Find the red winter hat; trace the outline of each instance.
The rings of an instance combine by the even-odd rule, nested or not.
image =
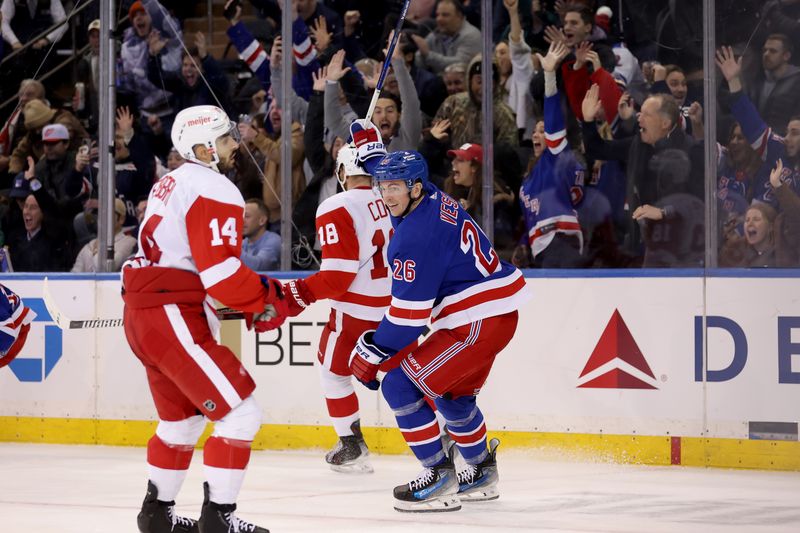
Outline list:
[[[613,11],[607,6],[601,6],[597,11],[595,17],[595,24],[605,31],[607,35],[610,34],[611,23],[611,19],[613,16]]]
[[[128,15],[129,19],[132,20],[137,12],[147,12],[143,5],[141,1],[137,0],[131,6],[129,10]]]
[[[447,153],[447,157],[456,158],[467,161],[476,161],[477,163],[482,165],[483,153],[481,145],[467,143],[454,150],[449,150]]]

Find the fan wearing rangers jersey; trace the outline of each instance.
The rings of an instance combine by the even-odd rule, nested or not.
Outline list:
[[[583,240],[575,206],[582,199],[585,168],[576,158],[567,141],[565,124],[556,83],[556,69],[570,50],[562,43],[554,41],[545,57],[539,56],[545,75],[544,123],[546,148],[530,173],[523,181],[520,190],[520,201],[528,233],[528,241],[536,267],[581,267]]]
[[[258,275],[240,262],[245,201],[234,184],[221,173],[231,168],[238,146],[236,125],[216,106],[194,106],[178,112],[172,130],[172,143],[187,163],[162,177],[152,188],[139,235],[139,252],[122,269],[125,333],[132,350],[144,366],[159,419],[155,435],[148,441],[147,454],[149,480],[147,494],[137,521],[141,533],[190,532],[217,533],[233,531],[264,533],[266,529],[241,521],[233,514],[250,455],[251,443],[261,424],[261,410],[253,398],[254,382],[234,353],[214,340],[219,327],[210,298],[247,313],[249,326],[260,332],[280,326],[280,318],[272,320],[277,307],[284,316],[287,309],[278,281]],[[174,515],[174,502],[187,473],[195,445],[205,427],[205,417],[214,422],[214,431],[203,447],[205,501],[198,521]]]
[[[358,400],[353,385],[349,366],[350,354],[363,331],[376,329],[390,303],[391,284],[385,252],[393,229],[387,208],[372,187],[372,178],[364,167],[380,160],[386,153],[377,128],[364,129],[355,121],[351,127],[353,138],[357,145],[347,144],[340,149],[336,163],[336,176],[344,191],[329,198],[319,205],[316,215],[316,225],[322,256],[320,271],[308,278],[291,281],[284,286],[290,316],[296,316],[316,300],[330,298],[331,314],[320,339],[317,357],[317,365],[329,415],[339,439],[335,448],[326,455],[326,461],[334,471],[367,473],[374,471],[368,460],[368,449],[361,432]],[[375,142],[360,142],[371,134]]]
[[[404,438],[424,469],[417,479],[394,489],[395,510],[415,512],[459,510],[462,500],[478,501],[498,498],[496,452],[499,441],[493,438],[487,450],[486,425],[475,400],[484,384],[497,354],[509,343],[516,329],[519,309],[529,298],[525,280],[520,271],[500,259],[484,233],[460,205],[429,182],[427,164],[419,152],[397,151],[384,157],[373,171],[374,180],[391,215],[395,232],[388,247],[388,265],[392,277],[391,304],[376,331],[367,331],[358,339],[351,363],[352,373],[369,388],[376,389],[381,385],[375,377],[381,363],[393,357],[401,358],[400,366],[388,372],[382,382],[383,395],[395,415]],[[445,420],[447,428],[467,466],[456,475],[452,451],[443,449],[438,421],[426,398],[431,399]],[[417,340],[427,323],[434,332],[406,355],[397,353]]]
[[[36,313],[26,306],[18,295],[5,286],[0,285],[0,369],[15,359],[24,345],[30,329],[30,323],[36,318]]]

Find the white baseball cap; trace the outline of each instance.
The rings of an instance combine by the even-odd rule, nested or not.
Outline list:
[[[51,124],[44,127],[42,131],[42,142],[48,142],[69,141],[70,137],[69,132],[65,126],[61,124]]]

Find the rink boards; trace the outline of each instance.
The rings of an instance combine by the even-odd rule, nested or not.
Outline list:
[[[535,298],[522,310],[515,339],[498,358],[480,397],[490,433],[501,436],[505,446],[614,461],[800,470],[800,308],[795,271],[716,271],[704,279],[702,271],[650,271],[530,272],[526,276]],[[20,357],[0,372],[0,441],[144,445],[152,433],[155,415],[142,367],[129,350],[122,328],[60,331],[48,317],[41,300],[41,276],[5,275],[0,281],[10,286],[39,314]],[[225,322],[222,332],[223,341],[237,351],[258,385],[255,395],[265,414],[255,447],[272,449],[328,447],[336,440],[327,418],[314,364],[318,338],[330,311],[322,301],[276,331],[257,336],[245,330],[242,322]],[[51,275],[51,292],[64,313],[75,319],[121,317],[122,309],[118,279],[110,274],[94,277]],[[365,431],[375,452],[400,453],[407,449],[381,396],[357,385]]]

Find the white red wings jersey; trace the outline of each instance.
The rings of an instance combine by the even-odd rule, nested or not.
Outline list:
[[[321,246],[322,258],[320,271],[305,280],[316,299],[329,298],[333,309],[362,320],[380,321],[391,301],[391,282],[387,259],[387,246],[393,230],[388,211],[380,197],[369,187],[360,187],[337,194],[327,199],[319,205],[316,217],[317,236]]]
[[[147,207],[138,238],[139,250],[136,257],[145,259],[144,263],[153,266],[172,268],[197,273],[209,295],[228,306],[245,311],[260,312],[264,309],[265,292],[258,275],[240,262],[244,209],[244,200],[239,190],[228,178],[213,170],[198,164],[189,162],[167,174],[154,184],[149,194]]]

